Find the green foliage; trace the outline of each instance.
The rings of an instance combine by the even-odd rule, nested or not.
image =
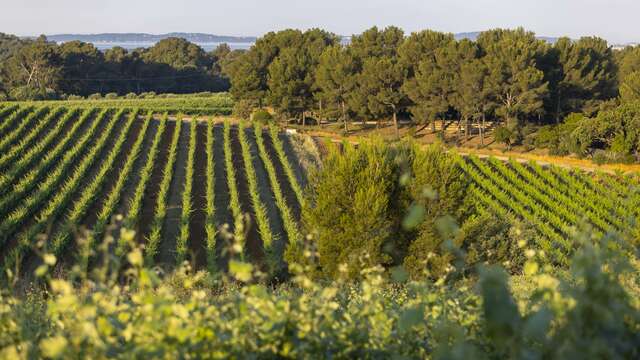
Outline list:
[[[267,110],[261,109],[254,112],[253,113],[251,117],[252,121],[255,122],[262,124],[267,124],[272,123],[274,119],[272,115]]]
[[[382,264],[391,265],[392,257],[384,252],[383,246],[394,234],[394,223],[399,215],[394,215],[392,192],[397,185],[392,179],[397,178],[390,149],[382,143],[376,142],[363,145],[357,149],[344,143],[344,154],[334,147],[324,161],[324,169],[312,178],[310,188],[311,198],[303,212],[304,225],[308,232],[314,236],[313,240],[317,247],[319,259],[319,270],[322,275],[335,278],[340,274],[339,266],[345,263],[349,277],[358,277],[362,268]]]
[[[16,297],[4,288],[0,295],[0,356],[4,358],[75,358],[79,355],[92,358],[178,357],[201,358],[215,357],[234,358],[390,358],[400,356],[407,359],[444,358],[638,358],[640,318],[634,268],[603,239],[591,237],[588,232],[580,232],[575,240],[585,245],[574,258],[569,273],[557,275],[550,267],[540,266],[536,259],[537,253],[528,249],[524,275],[510,278],[499,266],[479,266],[477,282],[409,281],[401,267],[388,272],[378,267],[362,268],[362,281],[353,283],[341,278],[329,284],[316,282],[297,271],[289,284],[274,288],[259,283],[252,265],[234,259],[230,261],[231,276],[216,280],[204,272],[193,273],[188,267],[179,267],[176,272],[161,279],[153,269],[144,267],[142,251],[134,246],[126,257],[126,263],[108,262],[92,275],[73,270],[73,281],[51,277],[48,271],[58,263],[58,257],[45,253],[39,277],[47,283],[47,291],[32,290],[27,297]],[[119,268],[126,268],[127,285],[120,284],[117,274]],[[120,235],[132,243],[135,233],[121,228]]]
[[[437,232],[436,220],[446,214],[459,214],[466,195],[467,182],[460,169],[449,154],[440,146],[433,146],[423,150],[414,144],[407,143],[391,147],[379,141],[361,143],[357,148],[343,143],[343,151],[333,148],[323,162],[323,168],[312,176],[310,183],[310,197],[303,210],[304,228],[312,235],[311,242],[318,252],[317,270],[320,275],[334,278],[338,276],[341,265],[345,265],[344,272],[351,278],[360,277],[360,268],[380,264],[388,266],[403,264],[411,276],[420,277],[428,267],[432,276],[440,276],[450,260],[441,248],[444,240]],[[303,257],[297,253],[298,262]],[[290,263],[297,258],[288,258]],[[390,180],[401,178],[400,182]]]

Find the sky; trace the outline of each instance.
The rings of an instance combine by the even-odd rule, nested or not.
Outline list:
[[[31,35],[69,33],[132,32],[156,33],[179,32],[200,32],[222,35],[259,36],[269,31],[291,28],[305,29],[319,27],[341,35],[359,33],[372,26],[396,25],[408,32],[429,29],[456,33],[478,31],[499,27],[510,28],[521,26],[542,36],[568,36],[574,38],[593,35],[602,37],[613,43],[640,42],[640,27],[638,23],[640,0],[368,0],[318,0],[314,1],[292,0],[42,0],[3,0],[0,16],[0,31],[24,36]]]

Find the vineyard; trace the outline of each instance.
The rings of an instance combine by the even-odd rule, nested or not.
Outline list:
[[[123,227],[136,230],[136,241],[144,245],[144,255],[148,263],[173,268],[187,259],[198,267],[216,271],[225,265],[222,252],[227,240],[219,231],[221,224],[229,224],[227,231],[242,239],[240,252],[250,261],[263,263],[274,272],[283,268],[282,256],[285,243],[299,240],[299,221],[305,172],[298,159],[301,148],[292,146],[297,140],[282,134],[275,128],[264,131],[261,127],[227,121],[198,120],[138,109],[98,107],[72,107],[66,106],[41,106],[4,104],[0,109],[0,240],[2,268],[6,269],[28,271],[38,262],[36,245],[43,234],[47,234],[44,248],[68,266],[81,260],[75,240],[78,229],[91,229],[87,247],[96,248],[108,231],[114,215],[122,215]],[[125,256],[130,246],[116,233],[111,251],[117,256]],[[98,259],[96,254],[81,266],[89,267]]]
[[[29,271],[37,266],[38,242],[44,242],[45,250],[61,259],[63,266],[79,263],[86,268],[98,261],[97,251],[89,260],[79,257],[75,240],[78,229],[91,229],[86,248],[96,248],[109,230],[114,215],[121,215],[123,227],[136,230],[136,241],[143,245],[146,263],[172,268],[188,260],[198,268],[216,272],[225,267],[225,248],[232,246],[248,261],[258,263],[271,274],[281,274],[286,265],[283,256],[286,244],[302,240],[300,224],[307,170],[321,162],[315,142],[300,135],[284,135],[275,127],[268,128],[230,120],[192,119],[143,108],[59,105],[45,103],[38,105],[4,103],[0,107],[0,258],[3,269]],[[639,213],[640,194],[633,190],[639,183],[637,177],[590,174],[553,167],[544,168],[537,164],[457,156],[457,162],[472,181],[470,190],[479,212],[489,212],[501,217],[526,221],[537,230],[537,244],[554,264],[565,265],[577,245],[570,241],[575,225],[590,224],[597,236],[613,231],[624,233]],[[110,250],[118,257],[126,256],[130,245],[116,233]]]

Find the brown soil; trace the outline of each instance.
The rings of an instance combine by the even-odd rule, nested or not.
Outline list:
[[[508,148],[503,144],[496,143],[493,138],[490,127],[488,127],[483,146],[476,130],[471,132],[468,141],[465,141],[464,136],[457,137],[457,124],[450,122],[446,132],[446,142],[450,148],[463,154],[473,154],[483,157],[494,156],[502,160],[512,158],[520,162],[535,161],[543,165],[551,164],[567,168],[575,168],[589,172],[594,172],[598,171],[613,174],[618,172],[627,173],[633,173],[640,172],[640,164],[607,164],[599,165],[588,159],[582,159],[570,156],[558,156],[550,155],[547,149],[529,149],[523,146],[516,146]],[[363,139],[371,137],[379,137],[389,140],[395,139],[395,134],[393,126],[384,123],[378,128],[374,125],[369,124],[364,126],[359,124],[352,124],[349,135],[343,136],[340,128],[333,124],[321,126],[308,126],[304,129],[300,126],[292,126],[298,130],[319,139],[324,139],[335,142],[347,141],[356,144]],[[438,133],[432,133],[429,127],[413,136],[420,144],[430,144],[441,141]],[[400,136],[408,136],[415,127],[407,123],[400,125]],[[438,129],[441,127],[438,121]]]
[[[252,261],[259,262],[263,259],[262,245],[262,241],[259,235],[254,212],[251,203],[246,173],[242,156],[242,150],[238,136],[238,126],[233,126],[231,130],[231,144],[234,167],[236,174],[237,185],[242,212],[249,215],[250,221],[245,247],[245,252]]]
[[[273,145],[270,133],[266,132],[263,135],[265,147],[268,154],[275,168],[279,183],[287,204],[291,210],[293,215],[296,220],[300,220],[301,210],[300,205],[286,175],[282,165],[277,155],[277,153]]]
[[[206,138],[207,126],[205,122],[197,126],[196,140],[197,144],[194,161],[194,175],[192,191],[192,213],[190,217],[189,235],[189,239],[188,243],[191,251],[194,255],[193,262],[194,260],[196,269],[200,269],[206,266],[206,223],[206,202],[207,168],[206,143]]]

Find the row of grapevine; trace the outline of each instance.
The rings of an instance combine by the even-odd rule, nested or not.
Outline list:
[[[35,223],[25,232],[20,235],[18,239],[18,243],[9,253],[5,260],[5,268],[11,268],[19,263],[25,253],[31,248],[33,239],[39,234],[66,209],[68,204],[76,190],[79,188],[89,169],[96,161],[112,134],[112,132],[124,114],[124,109],[117,112],[109,121],[107,125],[102,131],[98,139],[84,156],[80,162],[66,179],[64,184],[59,188],[53,186],[49,189],[41,189],[52,191],[55,189],[55,194],[39,212],[35,219]],[[106,110],[105,114],[112,111]]]
[[[67,214],[67,218],[63,226],[53,237],[51,249],[53,253],[57,255],[65,248],[73,229],[77,228],[81,220],[85,215],[87,210],[92,203],[97,200],[96,198],[101,192],[101,188],[106,180],[109,173],[113,170],[113,166],[129,134],[131,128],[138,115],[138,111],[134,109],[129,115],[115,142],[104,159],[100,159],[101,165],[98,171],[88,185],[83,188],[79,198],[72,205],[71,209]]]
[[[0,153],[5,153],[7,149],[20,139],[24,137],[24,132],[28,130],[34,123],[46,117],[50,110],[50,108],[45,106],[38,109],[25,116],[15,128],[3,136],[0,140]]]
[[[76,119],[79,112],[76,110],[68,113],[60,120],[52,130],[48,132],[46,136],[33,145],[24,153],[20,154],[20,158],[16,159],[17,154],[12,157],[8,154],[7,162],[12,161],[12,165],[0,175],[0,195],[6,193],[9,189],[14,180],[24,175],[24,172],[37,161],[41,162],[35,167],[39,167],[46,162],[57,158],[59,154],[68,144],[77,130],[93,112],[88,112],[78,120],[74,122],[74,126],[68,130],[64,137],[58,140],[57,144],[52,150],[45,152],[53,143],[69,122]],[[36,182],[37,178],[31,177],[31,182]],[[31,171],[31,175],[36,176],[35,172]],[[29,175],[24,178],[30,178]]]
[[[145,255],[147,263],[153,263],[161,240],[162,230],[167,210],[167,200],[176,162],[178,144],[181,132],[182,120],[182,116],[179,116],[177,120],[170,146],[167,161],[163,170],[163,175],[155,207],[154,219],[151,228],[147,241],[145,251]]]
[[[0,124],[0,138],[4,138],[13,128],[20,120],[25,118],[28,114],[35,110],[33,106],[26,106],[24,107],[18,107],[13,110]]]
[[[188,249],[190,218],[192,210],[192,195],[194,168],[195,151],[197,144],[197,120],[191,120],[190,125],[190,133],[186,169],[186,175],[184,187],[182,193],[182,210],[180,228],[180,233],[178,237],[176,245],[177,257],[177,262],[181,263],[186,260]]]
[[[279,210],[280,214],[289,243],[297,243],[300,238],[298,227],[291,210],[287,204],[279,182],[275,167],[265,147],[263,136],[263,128],[257,124],[254,127],[254,132],[259,153],[259,155],[266,169],[270,185],[275,198],[277,207]]]
[[[94,116],[94,111],[87,111],[79,120],[75,122],[72,128],[57,143],[53,149],[46,151],[49,145],[53,143],[58,132],[62,131],[64,125],[61,125],[55,129],[53,136],[48,136],[26,153],[5,173],[0,176],[0,195],[3,195],[10,191],[13,197],[18,198],[35,187],[51,168],[60,158],[67,157],[65,153],[74,139],[79,129]],[[79,140],[77,144],[81,144],[91,138],[85,134],[92,134],[99,121],[94,121],[93,127],[86,131],[84,136]],[[60,123],[65,123],[74,120],[74,114],[69,114]],[[0,214],[4,211],[6,201],[4,199],[0,201]],[[14,185],[14,181],[19,178],[18,182]],[[101,116],[107,115],[105,110]],[[37,160],[37,165],[33,165]],[[28,169],[30,171],[25,174]]]
[[[207,263],[210,271],[215,273],[216,267],[216,236],[217,234],[215,226],[215,179],[214,140],[214,122],[210,119],[207,123],[206,146],[206,210],[206,222],[205,229],[207,238],[206,241]]]
[[[232,157],[231,136],[231,125],[229,121],[225,121],[223,131],[225,164],[226,176],[230,197],[229,207],[231,210],[234,220],[234,234],[236,239],[243,241],[242,245],[243,249],[242,254],[244,254],[244,237],[242,222],[242,209],[240,205],[239,194],[235,170]]]
[[[11,105],[7,105],[4,103],[2,103],[3,108],[0,108],[0,127],[5,122],[7,117],[15,111],[19,106],[16,104]]]
[[[140,215],[142,208],[143,200],[148,191],[147,188],[149,182],[154,168],[156,164],[156,158],[159,151],[159,147],[167,125],[168,115],[165,113],[162,117],[156,133],[155,135],[145,163],[140,173],[138,181],[132,198],[129,202],[126,216],[124,220],[124,226],[129,229],[137,229]],[[123,256],[127,250],[127,243],[119,242],[117,247],[116,254],[119,256]]]
[[[33,149],[33,143],[37,137],[41,135],[45,128],[49,126],[53,122],[61,118],[68,110],[64,107],[59,107],[52,111],[45,117],[24,136],[21,139],[18,144],[11,147],[0,155],[0,171],[4,171],[18,155],[24,155],[24,153]]]
[[[40,207],[41,203],[47,200],[50,195],[59,191],[58,186],[64,179],[67,171],[71,166],[76,158],[80,156],[87,146],[91,138],[95,135],[98,124],[108,116],[108,111],[104,111],[99,118],[74,147],[63,153],[59,154],[62,158],[54,170],[47,172],[47,177],[37,185],[30,182],[20,182],[8,196],[0,200],[0,213],[5,213],[11,211],[0,224],[0,239],[5,239],[9,236],[27,219]],[[21,198],[33,186],[37,186],[36,190],[27,197],[17,207],[16,204]],[[36,173],[45,173],[43,167],[49,164],[45,163],[41,167],[35,170]],[[115,125],[115,116],[111,121],[110,126]],[[101,139],[106,142],[104,134]]]
[[[304,198],[302,188],[299,183],[296,177],[292,167],[286,155],[283,144],[279,137],[279,131],[277,127],[273,126],[270,129],[270,133],[273,145],[287,177],[292,188],[301,207],[304,203]]]
[[[250,145],[245,132],[246,125],[242,122],[238,127],[238,135],[241,147],[242,156],[247,179],[251,203],[255,216],[259,234],[263,242],[263,246],[270,268],[275,268],[280,265],[280,260],[273,247],[274,240],[274,236],[271,229],[265,205],[264,205],[260,196],[256,171],[253,164],[253,157],[250,149]]]

